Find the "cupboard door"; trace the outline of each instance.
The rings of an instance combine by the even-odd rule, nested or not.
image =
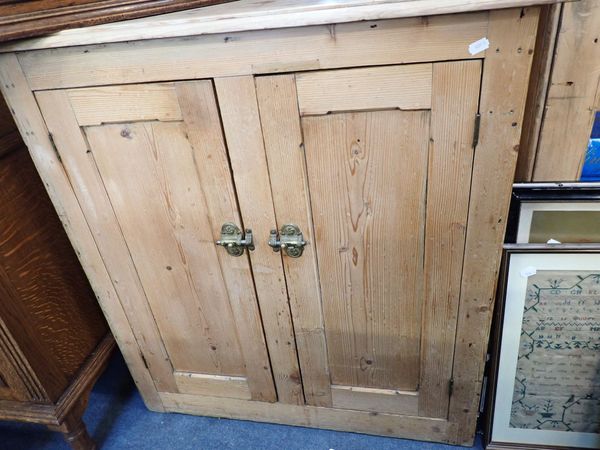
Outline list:
[[[452,381],[452,368],[473,156],[474,127],[478,108],[481,61],[465,61],[323,71],[260,77],[255,81],[268,164],[278,228],[285,224],[298,224],[308,243],[301,258],[283,256],[306,399],[314,405],[441,418],[447,418]]]
[[[40,92],[36,96],[63,163],[76,191],[115,287],[135,328],[139,330],[138,340],[159,391],[272,401],[276,396],[247,254],[235,258],[215,244],[224,222],[233,222],[243,229],[238,208],[212,81],[117,86]]]

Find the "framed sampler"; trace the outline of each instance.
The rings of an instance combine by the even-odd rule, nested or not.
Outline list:
[[[600,448],[600,248],[583,244],[576,246],[507,245],[504,254],[496,315],[496,325],[491,345],[492,360],[490,375],[486,428],[487,449],[537,448],[542,449]]]
[[[506,242],[522,244],[531,243],[541,244],[576,243],[600,243],[600,183],[524,183],[514,185]]]

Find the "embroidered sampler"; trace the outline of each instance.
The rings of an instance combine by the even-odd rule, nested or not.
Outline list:
[[[541,270],[528,279],[512,405],[510,427],[532,429],[600,433],[600,273],[584,271],[557,271]]]

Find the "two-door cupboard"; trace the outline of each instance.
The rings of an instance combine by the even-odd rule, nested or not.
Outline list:
[[[485,4],[453,1],[444,7],[421,1],[389,2],[259,2],[247,0],[185,13],[66,32],[5,47],[0,57],[1,87],[60,216],[80,257],[145,401],[151,409],[267,421],[466,444],[472,443],[496,278],[539,13],[530,1],[498,1]]]

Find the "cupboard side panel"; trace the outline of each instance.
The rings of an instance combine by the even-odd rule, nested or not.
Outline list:
[[[538,182],[551,181],[578,181],[581,175],[596,111],[600,108],[600,80],[600,33],[600,3],[596,0],[584,0],[576,2],[565,2],[553,60],[552,72],[548,85],[547,97],[544,109],[545,113],[541,127],[532,181]]]
[[[553,58],[563,3],[549,4],[541,8],[530,78],[524,116],[520,146],[515,177],[515,182],[527,182],[532,180],[535,161],[545,109],[546,100],[552,68]]]
[[[490,13],[490,29],[488,37],[492,48],[486,54],[482,78],[480,139],[475,151],[462,278],[454,363],[453,367],[454,389],[450,404],[449,420],[457,425],[456,441],[465,445],[472,445],[474,435],[494,297],[513,179],[518,152],[522,120],[538,20],[539,8],[527,8],[494,11]]]

